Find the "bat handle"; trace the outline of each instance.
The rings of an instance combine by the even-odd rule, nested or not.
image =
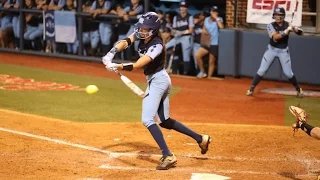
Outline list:
[[[114,72],[118,74],[119,76],[123,76],[122,75],[119,71],[115,69]]]

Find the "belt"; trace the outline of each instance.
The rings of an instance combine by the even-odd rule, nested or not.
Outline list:
[[[190,36],[189,35],[191,36],[191,34],[184,34],[180,37],[186,36]]]
[[[288,51],[289,48],[287,47],[283,49],[278,48],[274,47],[269,44],[268,47],[268,48],[273,50],[277,52],[284,52]]]

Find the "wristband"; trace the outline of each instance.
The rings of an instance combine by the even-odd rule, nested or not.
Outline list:
[[[124,70],[128,71],[132,71],[133,69],[133,63],[122,63],[123,69]]]
[[[128,37],[124,39],[128,44],[129,47],[132,43],[130,39],[131,38],[129,38]]]

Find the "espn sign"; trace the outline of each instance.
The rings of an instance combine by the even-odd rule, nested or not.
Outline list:
[[[285,20],[289,22],[291,22],[292,16],[293,15],[293,20],[292,24],[296,26],[301,26],[302,12],[302,0],[248,0],[247,9],[247,23],[269,24],[273,21],[272,17],[273,11],[276,7],[283,7],[286,11],[286,16]]]

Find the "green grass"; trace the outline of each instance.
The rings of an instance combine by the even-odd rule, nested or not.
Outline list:
[[[320,127],[320,98],[312,98],[306,97],[302,98],[298,98],[290,96],[286,96],[285,113],[285,124],[291,126],[295,121],[295,119],[288,109],[290,105],[292,105],[297,106],[299,103],[301,108],[305,109],[308,115],[308,123],[311,125],[315,126]]]
[[[84,91],[14,91],[0,90],[0,108],[7,109],[50,117],[69,120],[73,121],[86,122],[136,122],[141,120],[141,99],[123,84],[121,80],[117,80],[72,74],[33,68],[4,64],[0,64],[0,74],[7,74],[24,78],[31,78],[37,81],[47,81],[61,83],[67,83],[85,88],[88,84],[93,84],[97,85],[99,89],[98,93],[91,95],[86,94]],[[143,91],[146,87],[146,84],[142,83],[136,83]],[[180,88],[173,88],[171,95],[172,96],[178,92]]]

